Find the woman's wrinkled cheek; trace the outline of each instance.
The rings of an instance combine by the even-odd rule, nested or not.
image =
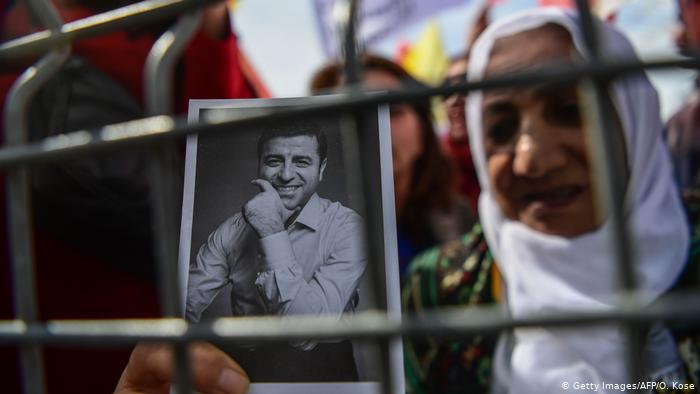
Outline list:
[[[517,209],[515,200],[512,189],[513,178],[512,167],[512,155],[505,153],[496,153],[491,155],[487,159],[487,170],[490,185],[493,191],[494,197],[504,215],[512,219],[516,217],[517,213]]]

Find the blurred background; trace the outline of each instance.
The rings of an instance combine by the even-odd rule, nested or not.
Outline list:
[[[243,49],[273,96],[287,97],[308,95],[309,81],[313,72],[333,58],[333,54],[324,48],[321,10],[333,1],[315,0],[237,0],[232,5],[233,24]],[[441,68],[440,63],[464,51],[468,46],[470,28],[484,7],[491,6],[487,17],[489,21],[497,20],[520,10],[555,3],[567,3],[567,1],[537,0],[445,0],[429,2],[434,4],[415,18],[405,18],[399,23],[393,21],[371,40],[368,49],[389,58],[400,61],[407,51],[422,42],[422,49],[434,63],[432,69]],[[676,0],[607,0],[598,2],[597,13],[626,32],[642,59],[647,60],[662,57],[676,56],[678,51],[673,39],[679,27]],[[686,70],[651,72],[651,77],[661,96],[662,116],[665,121],[677,111],[692,89],[695,72]],[[366,7],[373,3],[379,8],[393,2],[385,0],[366,1]]]

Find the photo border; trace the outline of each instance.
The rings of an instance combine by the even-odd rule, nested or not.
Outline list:
[[[382,197],[384,262],[386,283],[386,296],[387,313],[390,319],[401,320],[401,301],[394,199],[393,168],[391,156],[391,141],[389,109],[387,105],[379,105],[377,109],[380,161],[380,184]],[[194,134],[187,137],[182,212],[178,266],[181,301],[181,314],[184,319],[189,271],[196,176],[198,135]],[[311,394],[332,392],[336,394],[372,394],[381,392],[381,384],[377,382],[366,382],[300,383],[251,383],[249,394]],[[316,96],[312,97],[259,99],[204,99],[190,100],[188,111],[188,123],[198,123],[201,110],[233,108],[263,108],[286,107],[314,104],[328,100],[330,96]],[[402,338],[398,337],[390,340],[389,348],[390,356],[390,378],[396,394],[405,393]]]

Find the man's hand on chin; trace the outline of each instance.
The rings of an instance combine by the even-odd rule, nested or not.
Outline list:
[[[288,219],[299,210],[289,210],[283,204],[277,192],[274,188],[268,181],[261,179],[257,179],[250,182],[260,188],[261,192],[256,195],[243,206],[242,212],[245,219],[255,230],[261,239],[285,230],[285,224]]]

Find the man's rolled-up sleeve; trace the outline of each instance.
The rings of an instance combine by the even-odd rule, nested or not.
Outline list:
[[[258,276],[256,284],[267,303],[270,311],[281,315],[302,314],[341,314],[356,291],[367,264],[367,260],[363,234],[364,226],[359,215],[352,213],[340,226],[330,246],[331,252],[308,283],[304,278],[302,269],[294,254],[288,233],[284,231],[261,239],[260,243],[265,256],[265,266]]]
[[[224,242],[227,236],[227,232],[228,222],[226,222],[210,235],[206,243],[202,245],[197,255],[195,264],[190,266],[188,281],[188,286],[186,306],[186,319],[192,322],[196,322],[200,321],[202,313],[211,303],[220,290],[225,286],[229,279],[229,267],[227,261],[227,254]]]

